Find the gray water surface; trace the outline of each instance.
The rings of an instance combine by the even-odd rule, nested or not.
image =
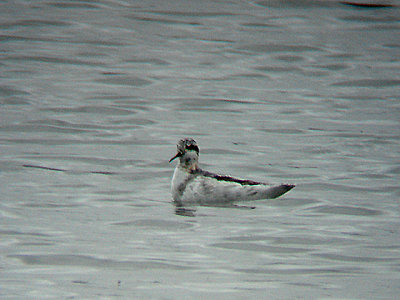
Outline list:
[[[374,9],[360,8],[331,1],[21,1],[2,1],[0,16],[0,298],[5,299],[396,299],[400,293],[400,33],[399,1],[388,1],[393,7]],[[297,187],[281,198],[240,204],[238,208],[202,206],[178,209],[172,203],[169,185],[174,165],[167,162],[175,153],[177,140],[186,136],[195,137],[200,147],[200,163],[205,170],[271,183],[295,183]]]

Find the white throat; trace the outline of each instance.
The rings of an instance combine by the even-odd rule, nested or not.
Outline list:
[[[196,151],[188,151],[180,157],[179,156],[179,160],[178,167],[182,168],[188,171],[192,171],[197,169],[198,167],[198,159],[199,157]]]

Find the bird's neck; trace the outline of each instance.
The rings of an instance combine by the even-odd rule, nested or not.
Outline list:
[[[199,168],[198,163],[198,154],[195,152],[191,151],[186,153],[181,157],[180,158],[178,167],[186,171],[191,173]]]

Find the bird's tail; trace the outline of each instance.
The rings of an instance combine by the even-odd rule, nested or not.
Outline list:
[[[289,191],[296,186],[292,184],[281,184],[283,185],[274,186],[270,188],[265,191],[265,197],[264,199],[268,198],[272,198],[273,199],[278,197],[284,194]]]

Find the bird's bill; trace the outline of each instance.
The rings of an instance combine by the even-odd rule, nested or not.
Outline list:
[[[178,152],[176,155],[169,160],[169,163],[173,161],[175,159],[181,156],[182,154]]]

